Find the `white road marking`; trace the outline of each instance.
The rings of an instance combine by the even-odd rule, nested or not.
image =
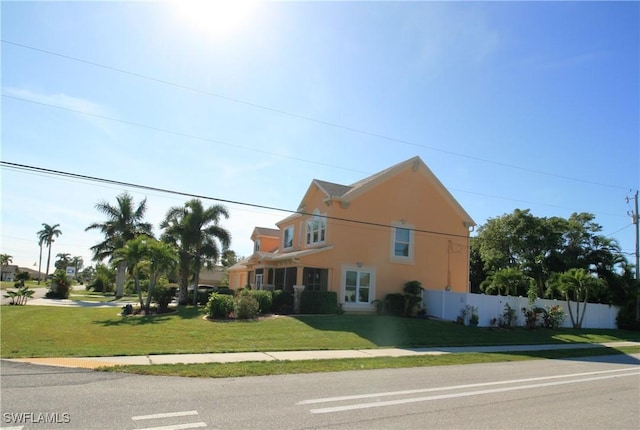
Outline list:
[[[439,387],[420,389],[375,393],[334,397],[323,398],[304,400],[297,403],[298,405],[324,403],[371,398],[375,398],[391,396],[415,394],[438,391],[462,389],[518,383],[530,382],[554,379],[558,379],[575,377],[588,376],[635,370],[637,368],[626,368],[620,369],[558,375],[499,381]]]
[[[206,427],[207,425],[206,423],[202,422],[198,422],[194,423],[182,424],[157,427],[156,427],[141,429],[137,429],[140,430],[178,430],[198,428]]]
[[[183,411],[167,413],[162,413],[136,416],[132,417],[132,420],[136,421],[168,418],[188,416],[198,415],[198,413],[195,409],[191,411]],[[137,430],[177,430],[190,429],[206,427],[208,425],[204,422],[195,422],[193,423],[188,423],[169,425],[165,426],[151,427]]]
[[[403,399],[380,402],[363,403],[350,405],[313,409],[309,410],[312,414],[318,414],[340,412],[361,409],[382,407],[429,401],[481,395],[500,393],[504,392],[563,385],[567,384],[587,382],[614,378],[640,375],[639,371],[634,371],[630,373],[616,374],[612,374],[587,378],[562,381],[557,381],[544,383],[523,385],[511,387],[507,387],[483,390],[469,391],[464,392],[412,398]],[[593,372],[597,374],[609,373],[614,371],[606,371],[604,372]],[[636,369],[620,369],[619,371],[628,371]],[[494,383],[488,383],[484,385],[491,385]],[[546,379],[551,379],[551,376]]]
[[[155,419],[175,417],[185,416],[198,415],[198,411],[192,410],[194,411],[185,411],[168,413],[164,413],[149,415],[145,415],[131,417],[133,421],[138,420]]]

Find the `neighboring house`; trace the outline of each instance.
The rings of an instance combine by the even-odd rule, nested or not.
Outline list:
[[[254,243],[254,253],[229,269],[229,287],[236,289],[248,285],[256,289],[282,289],[293,291],[294,286],[304,286],[306,290],[335,291],[345,311],[370,311],[374,309],[373,300],[384,298],[387,294],[401,292],[405,282],[419,280],[424,288],[467,292],[469,273],[469,231],[476,224],[418,156],[414,157],[351,185],[342,185],[314,179],[302,199],[297,212],[277,223],[278,229],[256,228],[251,237]]]
[[[216,266],[211,269],[202,269],[199,275],[199,284],[204,284],[208,285],[219,286],[225,275],[224,268],[221,266]]]
[[[13,282],[15,279],[17,274],[22,272],[26,272],[30,274],[31,279],[38,279],[38,271],[29,268],[23,267],[19,267],[16,265],[7,265],[2,267],[2,281]]]
[[[2,274],[1,276],[1,280],[4,281],[8,282],[12,282],[14,281],[19,269],[17,265],[4,265],[1,269]]]

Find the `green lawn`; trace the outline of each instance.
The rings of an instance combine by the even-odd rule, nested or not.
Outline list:
[[[522,329],[507,330],[464,327],[448,322],[369,315],[297,316],[279,316],[250,322],[242,321],[216,322],[203,320],[203,308],[181,308],[177,314],[153,317],[118,317],[119,308],[98,309],[27,306],[22,307],[4,306],[0,309],[1,353],[2,358],[132,355],[175,353],[229,352],[322,349],[344,349],[392,347],[445,346],[587,342],[592,343],[629,340],[640,341],[640,333],[620,330],[540,330],[529,331]]]
[[[307,360],[295,361],[262,361],[230,363],[178,364],[156,365],[136,365],[104,367],[99,369],[105,371],[131,373],[146,375],[219,378],[284,374],[368,370],[376,369],[439,366],[448,365],[459,365],[480,363],[508,362],[541,359],[567,359],[583,357],[640,353],[640,347],[631,347],[609,348],[600,347],[595,348],[523,352],[517,353],[466,353],[439,355],[434,356],[429,355],[406,357],[384,357],[356,359]]]

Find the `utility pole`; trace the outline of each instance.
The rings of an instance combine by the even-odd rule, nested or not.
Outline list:
[[[640,236],[639,215],[638,208],[639,210],[638,197],[638,192],[637,190],[634,196],[635,210],[628,213],[631,215],[633,224],[635,225],[635,275],[637,291],[636,310],[636,321],[640,323],[640,243]],[[628,204],[630,200],[628,196],[626,200]]]

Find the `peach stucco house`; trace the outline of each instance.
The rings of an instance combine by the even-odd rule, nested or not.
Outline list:
[[[469,264],[469,233],[475,223],[419,157],[414,157],[355,183],[350,185],[343,185],[317,180],[313,180],[295,213],[277,223],[277,229],[257,227],[253,230],[254,254],[229,269],[229,286],[235,289],[250,285],[255,289],[284,289],[292,291],[294,286],[304,285],[305,289],[324,291],[336,291],[345,311],[370,311],[374,309],[373,300],[384,298],[387,294],[401,292],[405,282],[419,280],[424,288],[468,292]]]

